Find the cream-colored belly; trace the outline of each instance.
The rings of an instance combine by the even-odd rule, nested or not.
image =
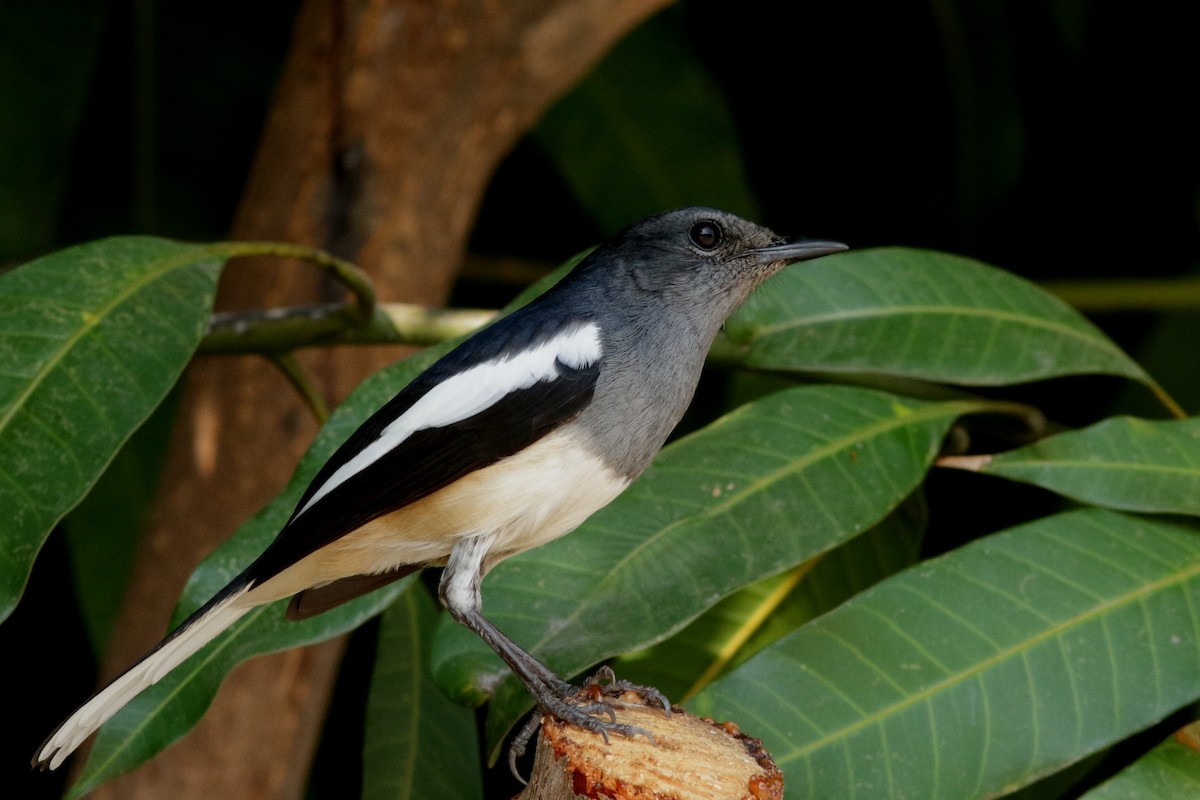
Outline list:
[[[587,449],[581,438],[568,432],[554,432],[517,454],[468,475],[429,496],[372,521],[310,555],[253,590],[258,603],[270,596],[280,598],[345,577],[382,572],[403,564],[443,564],[456,543],[467,537],[491,535],[494,540],[484,563],[488,569],[503,558],[560,538],[616,497],[630,481],[614,473]]]

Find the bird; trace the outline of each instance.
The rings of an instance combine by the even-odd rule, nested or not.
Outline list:
[[[132,698],[167,674],[253,608],[289,598],[288,619],[309,618],[425,567],[442,567],[437,596],[452,618],[479,636],[527,687],[540,711],[589,730],[631,736],[645,731],[615,722],[611,712],[590,693],[563,680],[497,628],[482,613],[481,581],[499,561],[563,536],[614,499],[647,468],[691,403],[709,348],[728,317],[764,280],[790,264],[848,249],[838,241],[784,238],[759,225],[715,208],[689,207],[647,217],[627,226],[592,251],[556,285],[531,302],[475,333],[416,377],[358,427],[317,472],[274,540],[254,561],[125,672],[95,694],[53,731],[32,757],[32,766],[53,769]]]

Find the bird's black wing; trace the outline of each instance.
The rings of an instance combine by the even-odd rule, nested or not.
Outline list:
[[[555,357],[539,378],[506,382],[505,366],[516,362],[519,355],[553,344],[581,326],[555,322],[507,339],[491,336],[483,348],[470,349],[470,341],[426,371],[363,424],[319,472],[300,501],[295,513],[270,547],[243,574],[253,584],[263,582],[323,546],[375,519],[427,496],[470,473],[520,451],[578,415],[590,403],[601,368],[601,358],[572,364]],[[450,378],[480,366],[499,365],[500,378],[483,390],[482,409],[462,419],[417,429],[386,448],[388,432],[416,413],[429,415],[428,401],[422,409],[418,403]],[[369,462],[356,466],[373,447],[378,451]],[[507,342],[507,347],[496,347],[497,342]],[[552,357],[543,352],[542,361]]]

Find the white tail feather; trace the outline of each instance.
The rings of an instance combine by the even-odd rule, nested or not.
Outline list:
[[[244,589],[222,601],[179,631],[174,637],[148,655],[90,699],[59,727],[44,744],[37,754],[37,762],[54,770],[89,736],[139,693],[155,683],[214,638],[248,611],[253,605],[234,605],[248,591]]]

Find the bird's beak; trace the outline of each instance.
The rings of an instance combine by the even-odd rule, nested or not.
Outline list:
[[[781,261],[790,264],[823,256],[849,249],[847,245],[836,241],[820,240],[797,239],[783,241],[764,247],[752,249],[746,253],[757,263],[764,265]]]

